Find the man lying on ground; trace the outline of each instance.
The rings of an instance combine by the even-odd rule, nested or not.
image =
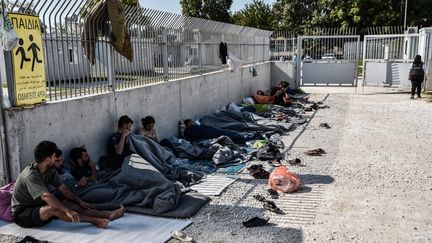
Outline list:
[[[288,93],[289,86],[288,82],[283,81],[278,85],[273,88],[270,96],[262,95],[257,95],[253,96],[253,99],[255,103],[260,104],[274,104],[284,106],[290,106],[293,102]]]
[[[111,135],[109,142],[108,150],[109,168],[101,168],[104,169],[111,169],[115,170],[116,169],[121,168],[124,158],[132,154],[129,148],[129,145],[126,140],[127,136],[130,134],[133,123],[132,119],[125,115],[119,118],[118,125],[118,131]]]
[[[191,119],[186,119],[184,123],[186,127],[184,134],[185,138],[191,141],[192,141],[217,138],[221,136],[226,136],[230,138],[237,144],[244,144],[245,142],[245,138],[240,134],[235,132],[224,130],[219,129],[211,126],[202,125],[198,125],[194,123]]]
[[[74,148],[70,151],[69,157],[71,162],[71,167],[72,165],[71,172],[72,176],[76,179],[77,183],[77,187],[85,187],[89,182],[93,182],[97,180],[96,168],[96,164],[91,161],[86,149],[83,145],[82,147],[78,147]]]
[[[88,222],[100,228],[107,228],[109,220],[114,220],[122,216],[125,210],[123,206],[116,210],[112,211],[99,211],[94,209],[93,206],[81,200],[66,187],[62,182],[55,168],[57,145],[49,141],[44,141],[37,145],[34,151],[35,161],[25,168],[18,177],[15,186],[12,197],[12,213],[15,223],[22,227],[29,228],[42,226],[50,222],[52,218],[56,217],[64,221],[71,222]],[[49,184],[53,186],[60,192],[70,201],[60,202],[48,189]]]

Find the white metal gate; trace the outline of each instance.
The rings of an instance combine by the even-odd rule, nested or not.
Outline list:
[[[417,54],[421,54],[419,50],[421,49],[419,45],[420,34],[394,34],[392,35],[367,35],[364,37],[363,50],[363,74],[362,76],[364,85],[389,86],[404,86],[411,85],[410,81],[408,80],[409,66]]]
[[[360,54],[360,35],[342,35],[338,36],[300,36],[297,43],[301,43],[300,48],[297,53],[297,56],[301,56],[301,60],[297,60],[298,71],[299,83],[302,86],[356,86],[358,79],[358,62]]]

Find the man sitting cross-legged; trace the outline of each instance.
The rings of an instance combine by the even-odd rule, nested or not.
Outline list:
[[[35,161],[24,169],[17,178],[12,198],[12,213],[15,223],[22,227],[30,228],[31,227],[40,227],[50,222],[52,218],[56,217],[64,221],[71,222],[88,222],[100,228],[107,228],[110,219],[111,221],[120,217],[124,214],[124,208],[122,205],[118,210],[106,212],[95,210],[93,206],[81,200],[66,187],[62,182],[55,168],[57,146],[54,142],[44,141],[37,145],[34,151]],[[54,186],[69,201],[65,203],[60,201],[52,194],[48,191],[48,185]]]

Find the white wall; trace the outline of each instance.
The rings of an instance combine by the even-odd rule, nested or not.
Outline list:
[[[290,61],[286,61],[282,62],[277,61],[271,63],[271,85],[274,86],[281,82],[282,81],[286,81],[289,83],[290,87],[296,87],[296,82],[295,78],[296,76],[295,63]]]
[[[253,78],[248,67],[243,68],[236,73],[226,70],[164,83],[99,95],[47,104],[24,109],[18,108],[10,109],[5,111],[9,156],[9,160],[13,179],[17,176],[21,169],[33,161],[33,149],[41,140],[48,140],[56,142],[59,147],[64,150],[64,159],[68,155],[70,148],[86,144],[93,160],[97,161],[100,155],[105,154],[108,136],[117,129],[117,119],[124,114],[129,115],[134,121],[134,128],[139,129],[141,118],[150,114],[156,118],[156,128],[161,138],[177,135],[179,119],[196,118],[226,106],[230,102],[240,102],[242,97],[255,94],[256,90],[270,90],[270,63],[264,63],[256,66],[259,75]]]

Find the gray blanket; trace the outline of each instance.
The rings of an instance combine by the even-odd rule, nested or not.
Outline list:
[[[147,161],[167,178],[173,181],[178,181],[182,182],[186,186],[192,184],[199,181],[204,175],[202,172],[196,171],[190,171],[180,167],[174,167],[173,165],[176,158],[173,154],[157,143],[153,140],[146,137],[131,134],[127,137],[130,149],[130,150],[139,155]]]
[[[112,177],[106,182],[98,182],[83,188],[72,188],[73,191],[83,200],[94,205],[97,209],[106,210],[111,210],[117,208],[121,205],[128,206],[147,207],[151,208],[156,212],[160,214],[175,209],[178,205],[180,197],[182,194],[182,187],[181,185],[169,180],[157,170],[148,162],[136,155],[132,155],[132,157],[125,158],[125,162],[122,167],[121,171],[114,172]],[[136,168],[131,165],[138,163],[141,168]]]
[[[242,113],[231,110],[224,110],[205,116],[200,120],[201,124],[215,127],[221,129],[226,130],[230,130],[242,132],[251,132],[255,131],[260,132],[276,132],[281,133],[285,131],[290,131],[292,124],[280,124],[276,122],[266,118],[260,117],[250,112],[242,112]]]

